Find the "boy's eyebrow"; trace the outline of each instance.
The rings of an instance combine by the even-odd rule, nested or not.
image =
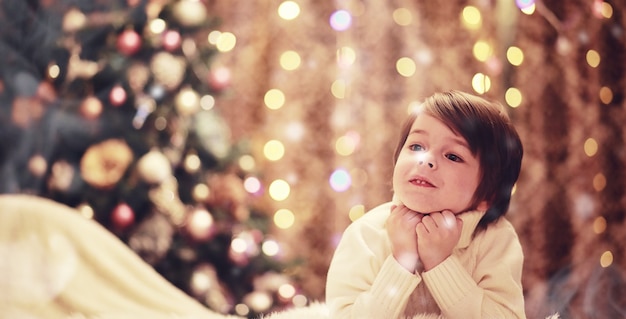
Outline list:
[[[451,139],[452,141],[453,142],[459,145],[468,149],[469,149],[469,145],[468,144],[465,140],[466,139],[462,138],[455,134],[455,137]],[[415,129],[411,131],[410,132],[408,135],[409,136],[413,134],[424,135],[429,135],[429,132],[419,129]]]

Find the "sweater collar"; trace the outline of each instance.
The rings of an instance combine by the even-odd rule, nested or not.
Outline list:
[[[484,211],[470,211],[462,213],[458,216],[463,222],[463,226],[461,231],[461,235],[459,241],[456,246],[456,248],[467,248],[471,241],[475,230],[480,220],[486,212]]]

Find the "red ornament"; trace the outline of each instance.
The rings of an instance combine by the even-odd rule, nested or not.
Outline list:
[[[135,215],[133,210],[128,204],[124,203],[119,203],[114,209],[111,216],[111,220],[116,228],[123,229],[128,227],[134,223]]]
[[[230,85],[231,79],[231,74],[229,69],[225,67],[219,67],[209,72],[208,79],[209,84],[213,89],[218,90],[222,90],[226,88]]]
[[[118,51],[127,56],[131,56],[140,50],[142,40],[138,33],[133,30],[128,29],[124,31],[118,36],[117,41],[117,47]]]
[[[181,43],[181,36],[179,32],[172,30],[167,30],[169,31],[164,32],[162,42],[164,49],[171,52],[176,50],[180,47]]]
[[[120,85],[115,85],[110,92],[109,97],[110,103],[114,106],[120,106],[125,103],[127,98],[127,94],[123,87]]]

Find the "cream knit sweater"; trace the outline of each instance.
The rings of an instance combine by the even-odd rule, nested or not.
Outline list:
[[[353,223],[346,229],[333,257],[328,273],[326,289],[326,301],[333,319],[354,318],[382,318],[386,319],[413,318],[484,319],[525,318],[523,292],[521,282],[523,262],[523,252],[514,228],[506,219],[502,218],[475,236],[471,236],[484,212],[474,211],[459,215],[464,222],[461,237],[451,256],[436,267],[426,272],[412,274],[398,264],[391,254],[391,247],[385,228],[385,223],[390,211],[391,203],[386,203],[372,210]]]

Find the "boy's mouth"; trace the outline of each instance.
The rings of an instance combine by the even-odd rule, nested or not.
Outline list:
[[[423,178],[414,178],[408,181],[410,182],[410,183],[417,186],[428,187],[435,187],[432,183],[427,180]]]

